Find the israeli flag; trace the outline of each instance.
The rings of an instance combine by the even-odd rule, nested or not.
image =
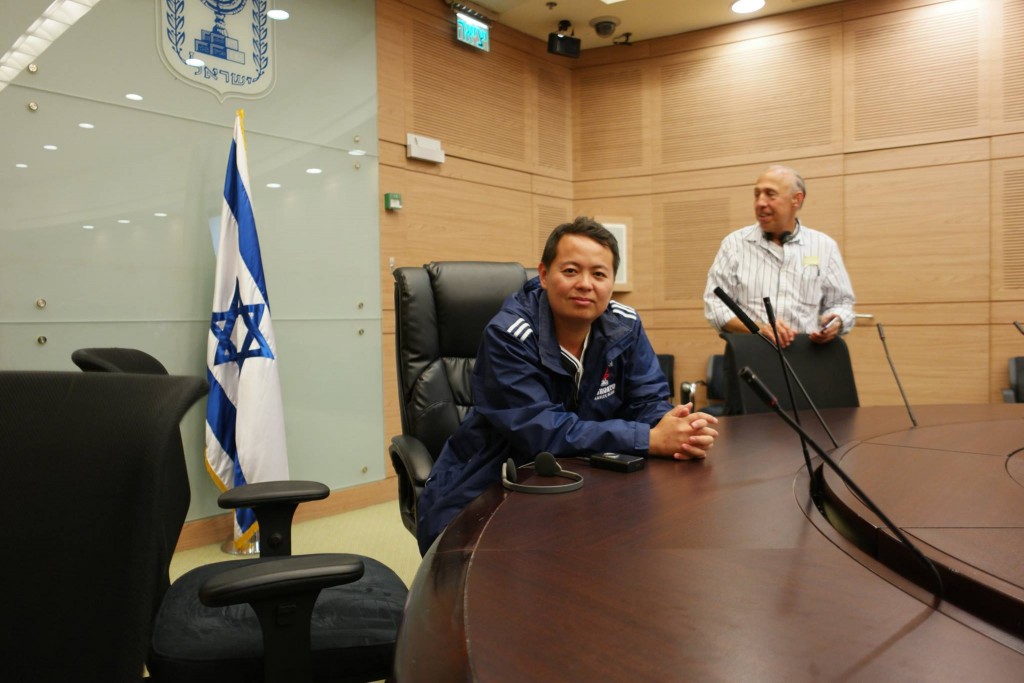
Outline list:
[[[225,182],[210,330],[208,338],[207,365],[210,388],[207,407],[206,446],[207,469],[222,491],[246,483],[289,479],[282,403],[277,364],[277,348],[271,324],[269,301],[252,207],[243,124],[244,111],[238,110],[236,117]],[[258,529],[251,509],[236,510],[234,542],[239,549],[245,548]]]

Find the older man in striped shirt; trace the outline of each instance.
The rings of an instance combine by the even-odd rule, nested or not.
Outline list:
[[[855,323],[853,290],[837,244],[831,237],[801,224],[797,216],[806,195],[805,181],[794,169],[774,164],[761,173],[754,188],[754,207],[757,223],[737,230],[725,237],[709,271],[704,297],[706,318],[718,331],[744,333],[749,331],[713,293],[717,286],[729,294],[770,340],[776,337],[767,320],[763,299],[769,296],[775,312],[781,347],[787,346],[798,333],[807,333],[815,343],[826,343],[849,331]]]

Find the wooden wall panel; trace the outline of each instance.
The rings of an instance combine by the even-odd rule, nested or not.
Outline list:
[[[642,172],[647,169],[649,162],[647,127],[649,114],[645,105],[644,69],[635,63],[610,67],[601,67],[573,75],[574,129],[575,150],[574,177],[580,179],[603,177]]]
[[[855,151],[981,136],[989,133],[986,60],[983,53],[983,9],[976,3],[949,2],[847,22],[845,26],[845,75],[846,151]]]
[[[658,100],[653,134],[656,140],[654,161],[656,172],[727,165],[840,152],[842,139],[841,94],[841,28],[828,26],[690,52],[651,63],[658,82]]]
[[[1024,157],[992,161],[992,184],[991,299],[1024,299]]]
[[[538,166],[565,174],[569,172],[571,167],[572,133],[572,86],[569,72],[565,69],[540,64],[533,70],[537,101],[536,134],[537,161]]]
[[[571,202],[567,200],[558,200],[551,198],[540,198],[534,197],[534,241],[530,260],[521,262],[528,267],[534,267],[540,262],[547,239],[551,233],[558,225],[574,220]]]
[[[890,352],[911,405],[962,403],[986,403],[990,402],[989,339],[989,326],[943,324],[932,326],[906,326],[885,324],[885,332]],[[845,338],[849,346],[861,405],[893,405],[903,403],[874,325],[858,325]]]
[[[987,163],[972,163],[854,175],[845,178],[845,258],[851,278],[855,284],[859,305],[880,303],[919,302],[987,301],[989,293],[989,176]]]
[[[989,15],[991,24],[995,27],[991,35],[998,58],[993,61],[992,89],[993,93],[992,104],[993,131],[1000,133],[1024,131],[1024,0],[1003,0],[993,3]]]

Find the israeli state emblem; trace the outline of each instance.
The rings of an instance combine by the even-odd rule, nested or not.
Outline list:
[[[267,16],[268,0],[156,0],[161,59],[174,75],[188,83],[213,92],[222,103],[227,97],[256,98],[266,95],[274,84],[272,25]]]

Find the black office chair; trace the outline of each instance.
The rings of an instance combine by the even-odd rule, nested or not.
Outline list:
[[[72,354],[72,360],[76,366],[85,371],[112,372],[123,372],[149,374],[168,374],[167,368],[157,359],[144,351],[132,348],[104,347],[102,348],[84,348],[75,350]]]
[[[668,382],[669,387],[673,394],[669,399],[673,404],[675,400],[675,389],[674,370],[675,358],[673,354],[657,354],[657,359],[661,370]]]
[[[1009,388],[1002,390],[1003,399],[1005,403],[1024,403],[1024,357],[1011,357],[1008,362],[1009,382]]]
[[[725,358],[724,354],[716,354],[709,357],[706,370],[705,379],[680,383],[680,403],[684,404],[693,401],[696,410],[717,416],[725,415],[726,406]],[[702,406],[698,406],[695,400],[698,387],[702,385],[705,386],[705,398],[708,403]]]
[[[859,407],[859,400],[849,352],[845,342],[840,336],[826,344],[814,344],[806,334],[799,334],[783,353],[817,408],[848,407]],[[751,334],[722,334],[725,341],[726,414],[746,414],[769,411],[768,407],[738,375],[742,367],[749,366],[777,397],[783,409],[790,410],[791,406],[777,351],[762,338]],[[791,377],[792,388],[798,409],[806,409],[810,407],[796,383]]]
[[[252,507],[257,517],[261,535],[260,560],[227,561],[201,566],[183,575],[161,594],[147,666],[155,680],[189,683],[263,680],[302,680],[360,682],[381,680],[390,676],[396,638],[407,592],[405,584],[390,568],[371,558],[352,554],[291,557],[291,519],[299,503],[328,497],[330,491],[324,484],[304,481],[274,481],[235,487],[221,494],[217,503],[223,508]],[[89,372],[120,372],[166,373],[161,363],[144,352],[133,349],[81,349],[71,355],[78,365]],[[168,477],[177,484],[167,492],[168,504],[187,511],[190,495],[180,435],[168,448],[177,453],[177,466],[168,468]],[[256,584],[250,592],[257,602],[233,607],[250,599],[250,594],[241,592],[241,584],[254,579],[244,572],[263,574],[266,569],[256,565],[273,562],[274,558],[289,558],[293,563],[277,564],[278,580]],[[286,605],[300,605],[298,612],[282,622],[275,612]],[[299,595],[282,596],[281,582],[304,586]],[[178,522],[173,536],[172,551],[182,524]],[[291,623],[305,623],[304,630],[291,628]],[[297,653],[310,653],[301,662],[297,664]]]
[[[188,507],[174,494],[174,479],[166,474],[180,461],[179,421],[190,406],[207,392],[206,382],[200,378],[63,372],[0,371],[0,447],[3,487],[0,505],[6,553],[0,576],[4,596],[0,656],[6,679],[29,681],[139,681],[148,652],[154,611],[168,585],[168,567]]]
[[[417,501],[435,460],[449,436],[455,431],[472,406],[470,378],[483,331],[508,295],[520,289],[534,273],[517,263],[471,262],[439,262],[417,267],[403,267],[395,270],[396,352],[402,435],[393,437],[388,451],[398,477],[400,514],[407,529],[415,535]]]

